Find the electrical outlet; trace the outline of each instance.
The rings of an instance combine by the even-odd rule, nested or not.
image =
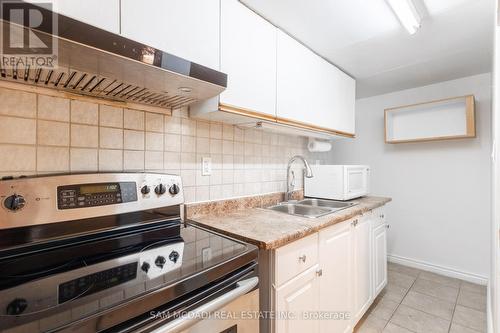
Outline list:
[[[209,261],[212,259],[212,252],[210,247],[207,247],[202,249],[202,264],[204,265]]]
[[[202,174],[203,176],[207,176],[211,175],[212,171],[211,157],[202,157]]]

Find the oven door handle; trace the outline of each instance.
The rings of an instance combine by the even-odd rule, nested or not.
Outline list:
[[[193,310],[189,311],[189,316],[183,316],[167,323],[158,328],[154,329],[149,333],[176,333],[184,330],[195,324],[205,318],[207,313],[212,313],[226,305],[241,296],[249,292],[258,285],[258,277],[253,277],[248,279],[237,282],[237,287],[221,296]]]

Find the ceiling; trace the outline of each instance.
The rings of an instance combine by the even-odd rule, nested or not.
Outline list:
[[[415,5],[422,18],[422,26],[416,34],[408,35],[384,0],[239,0],[249,7],[309,47],[314,51],[352,76],[357,80],[356,98],[361,98],[430,84],[491,71],[493,52],[494,0],[414,0]]]

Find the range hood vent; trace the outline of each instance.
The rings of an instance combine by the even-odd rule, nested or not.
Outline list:
[[[35,7],[45,15],[51,15],[57,22],[57,34],[49,33],[53,29],[43,25],[35,29],[0,19],[3,28],[14,25],[22,28],[13,30],[23,34],[29,29],[43,41],[57,43],[57,67],[53,69],[32,66],[19,62],[16,66],[3,67],[0,61],[0,79],[55,89],[72,93],[123,102],[143,104],[163,108],[176,108],[213,97],[221,93],[227,87],[227,75],[207,67],[189,61],[168,53],[56,13],[40,7]],[[27,6],[34,6],[33,4],[23,3]]]

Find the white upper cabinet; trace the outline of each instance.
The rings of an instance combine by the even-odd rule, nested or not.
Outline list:
[[[109,0],[105,1],[99,0],[87,0],[83,1],[79,0],[53,0],[53,7],[54,11],[59,13],[89,24],[118,34],[120,31],[120,17],[119,0]]]
[[[228,74],[228,88],[220,95],[220,103],[268,115],[275,116],[276,102],[276,37],[277,29],[271,24],[236,0],[222,0],[221,5],[221,71]]]
[[[121,32],[124,36],[194,62],[215,69],[219,69],[219,0],[135,0],[121,0]],[[93,9],[101,7],[96,5]]]
[[[341,71],[285,33],[279,30],[277,36],[277,117],[318,127],[348,134],[354,134],[354,121],[355,81]]]
[[[335,75],[338,81],[334,91],[330,92],[334,97],[334,105],[332,109],[333,113],[334,129],[338,131],[351,134],[355,134],[355,92],[356,88],[354,79],[338,69],[334,68]]]

